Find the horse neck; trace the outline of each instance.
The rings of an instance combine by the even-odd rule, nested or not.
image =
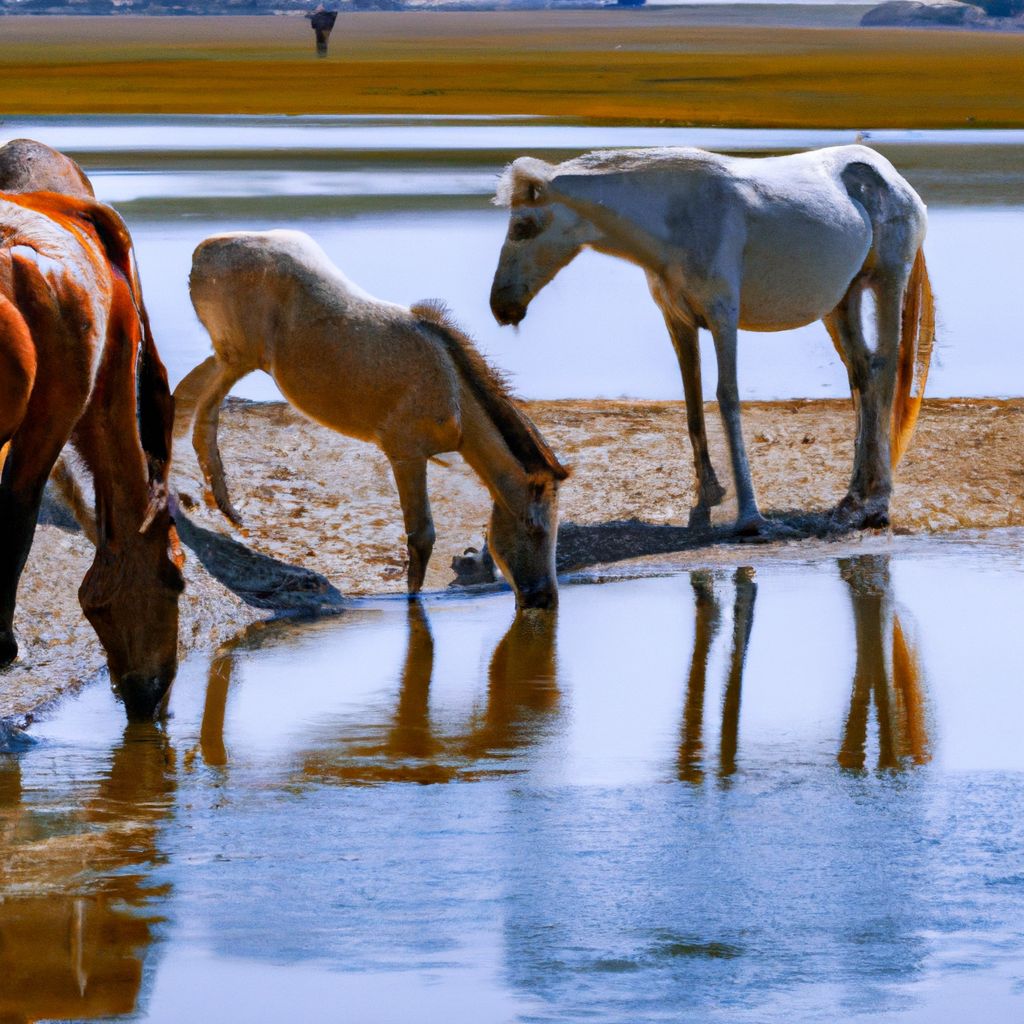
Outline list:
[[[484,483],[494,500],[511,510],[518,510],[525,507],[527,499],[527,473],[484,408],[466,384],[462,382],[460,400],[462,419],[462,442],[460,452]]]

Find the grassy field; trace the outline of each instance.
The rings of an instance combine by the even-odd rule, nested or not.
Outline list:
[[[630,11],[342,14],[326,60],[315,59],[308,22],[296,17],[148,18],[0,17],[0,93],[6,114],[145,113],[315,113],[534,114],[582,120],[790,127],[1021,127],[1024,123],[1024,36],[946,31],[872,30],[834,26],[851,17],[840,8],[824,8],[819,27],[794,27],[794,16],[757,9],[756,25],[736,25],[736,8],[724,8],[720,16],[681,7]]]

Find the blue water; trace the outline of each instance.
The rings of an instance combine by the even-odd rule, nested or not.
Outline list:
[[[592,148],[678,144],[755,154],[853,142],[853,132],[578,126],[527,118],[293,117],[79,117],[4,121],[5,135],[37,137],[78,157],[94,180],[98,195],[119,207],[135,236],[148,306],[173,383],[209,353],[209,341],[190,308],[186,283],[193,248],[215,231],[296,227],[311,233],[349,276],[379,297],[408,304],[430,296],[444,299],[493,360],[510,372],[520,393],[529,398],[600,397],[681,398],[678,366],[640,269],[611,258],[585,252],[539,295],[518,333],[496,325],[487,306],[490,286],[508,215],[490,204],[497,176],[507,161],[526,153],[558,160]],[[1019,239],[1024,236],[1024,132],[966,131],[868,131],[868,136],[916,185],[931,208],[926,249],[939,307],[940,331],[928,388],[932,396],[1024,396],[1015,278],[1024,270]],[[821,324],[796,331],[742,336],[739,381],[744,398],[846,397],[846,375]],[[236,387],[236,395],[263,399],[279,397],[270,379],[257,373]],[[704,392],[712,397],[716,384],[713,348],[706,337],[702,345]]]
[[[1024,584],[1019,532],[979,542],[900,543],[870,554],[786,562],[777,558],[594,585],[563,585],[559,616],[515,620],[509,594],[366,603],[328,622],[258,629],[184,665],[172,695],[172,716],[162,729],[124,728],[122,712],[101,682],[31,730],[40,742],[27,753],[0,761],[0,1017],[9,1018],[266,1021],[453,1022],[909,1022],[1016,1021],[1024,1018],[1024,690],[1019,683],[1024,642],[1016,625]]]

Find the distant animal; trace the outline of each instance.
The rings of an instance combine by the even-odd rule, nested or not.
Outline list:
[[[493,313],[500,324],[519,324],[532,298],[585,247],[623,258],[644,268],[653,298],[662,311],[682,372],[689,432],[696,469],[698,498],[690,523],[703,526],[725,493],[711,464],[706,438],[698,345],[699,327],[711,331],[718,361],[718,400],[727,435],[738,504],[737,528],[746,535],[772,535],[773,529],[758,510],[741,429],[737,366],[737,329],[778,332],[822,319],[847,369],[857,417],[854,466],[847,494],[832,513],[835,526],[884,526],[888,521],[893,469],[909,444],[920,407],[934,339],[934,303],[922,247],[927,215],[921,199],[886,159],[867,147],[850,145],[779,157],[735,159],[688,147],[592,153],[555,165],[524,156],[510,165],[500,181],[495,202],[510,207],[510,221],[489,296]],[[877,309],[877,342],[871,346],[865,335],[862,304],[866,292],[873,293]]]
[[[6,447],[0,489],[0,667],[11,663],[18,653],[13,624],[17,586],[31,546],[44,485],[58,455],[69,439],[92,473],[96,498],[97,544],[95,559],[79,590],[81,606],[105,648],[111,675],[131,718],[151,718],[160,705],[176,672],[178,604],[183,579],[168,550],[174,543],[166,491],[173,413],[167,378],[147,323],[129,233],[115,211],[93,200],[46,192],[0,193],[0,450]]]
[[[310,22],[315,34],[316,48],[318,57],[326,57],[328,53],[328,42],[337,18],[337,11],[327,11],[321,3],[315,10],[305,16]]]
[[[214,503],[235,524],[241,521],[230,501],[217,442],[218,408],[232,386],[247,373],[260,368],[272,376],[287,399],[306,416],[338,432],[379,445],[391,463],[407,531],[409,592],[420,591],[435,537],[426,486],[427,459],[442,452],[459,451],[488,487],[494,502],[488,532],[489,550],[515,591],[519,607],[553,607],[557,600],[554,559],[557,528],[558,486],[568,475],[529,419],[514,403],[505,385],[440,305],[425,303],[409,308],[375,299],[345,277],[311,238],[297,231],[229,233],[208,238],[195,250],[190,278],[191,300],[213,343],[214,354],[194,369],[176,388],[176,436],[182,436],[194,418],[193,443]]]

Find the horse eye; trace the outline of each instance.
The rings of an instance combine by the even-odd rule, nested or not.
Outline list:
[[[540,226],[535,220],[523,219],[512,223],[509,230],[509,238],[513,241],[519,241],[531,239],[540,233]]]

